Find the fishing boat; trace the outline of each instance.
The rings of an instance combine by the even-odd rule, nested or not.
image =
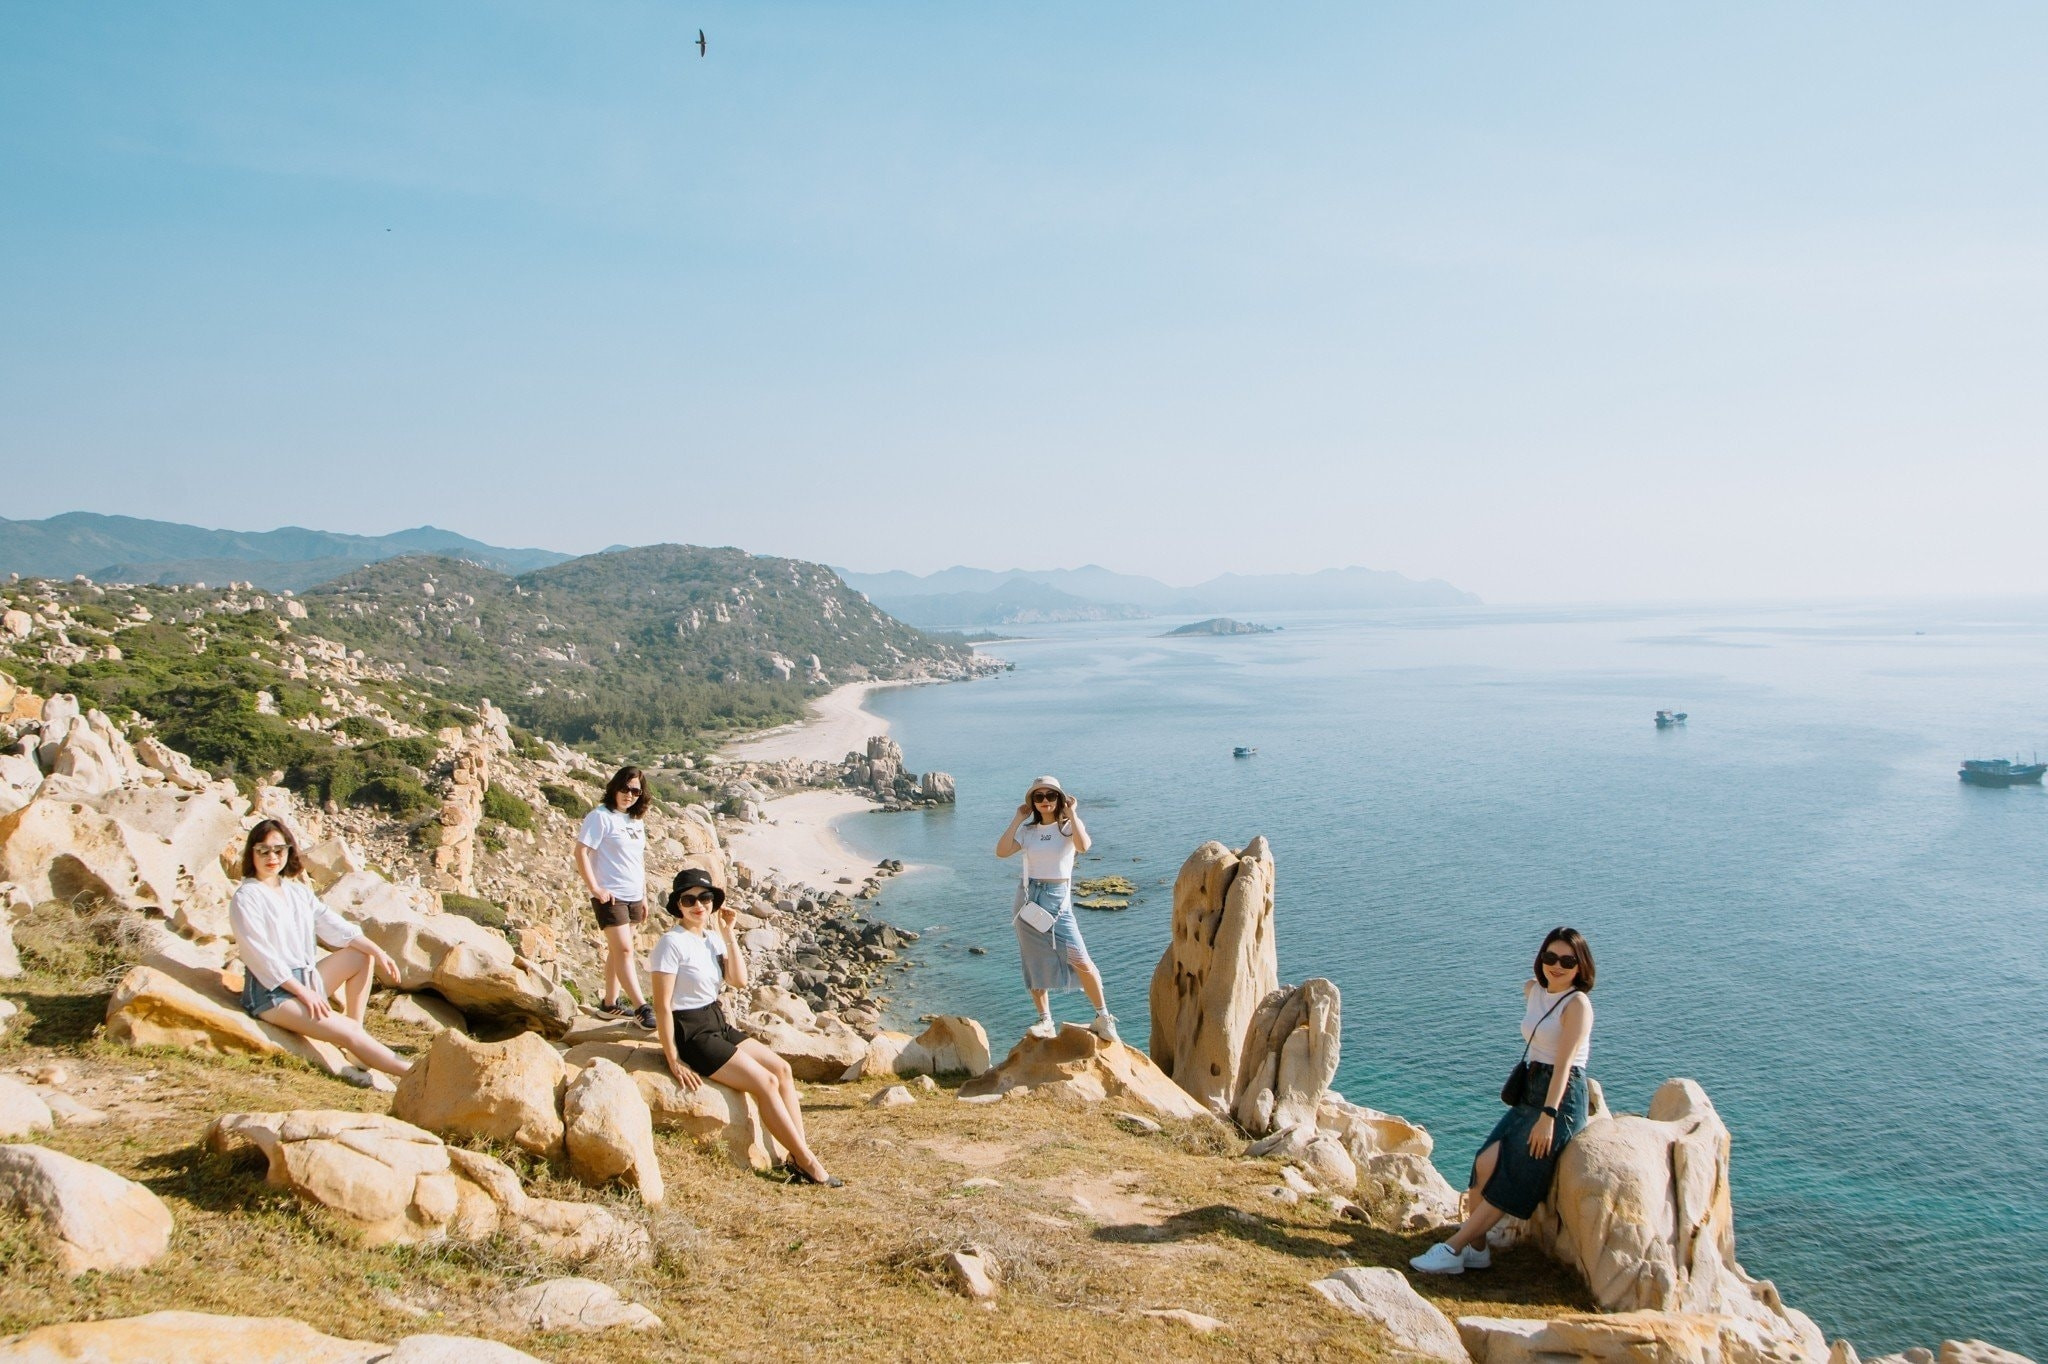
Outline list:
[[[1959,771],[1959,779],[1965,783],[1987,787],[2008,787],[2020,784],[2043,784],[2044,773],[2048,773],[2048,765],[2040,762],[2022,763],[2016,759],[2010,760],[2002,759],[1965,760]]]
[[[1685,724],[1688,717],[1687,712],[1675,712],[1667,710],[1660,710],[1655,713],[1654,721],[1657,728],[1665,729]]]
[[[1233,758],[1247,758],[1255,755],[1259,751],[1253,746],[1236,746],[1233,750]]]

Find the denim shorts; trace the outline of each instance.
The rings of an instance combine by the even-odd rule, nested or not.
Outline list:
[[[245,964],[241,1004],[244,1011],[254,1019],[295,997],[281,985],[276,988],[265,988]],[[293,976],[300,982],[318,993],[324,988],[314,967],[305,967],[296,969]]]

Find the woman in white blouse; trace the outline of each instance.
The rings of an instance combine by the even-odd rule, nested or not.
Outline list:
[[[242,860],[243,877],[230,904],[230,916],[245,974],[241,1006],[252,1017],[293,1032],[341,1046],[367,1068],[394,1076],[405,1075],[410,1065],[369,1033],[364,1023],[375,968],[381,967],[395,983],[398,969],[386,951],[322,903],[303,879],[299,852],[287,827],[280,820],[264,819],[249,832]],[[323,957],[317,953],[320,942],[336,950]],[[339,994],[341,1009],[328,1002]]]

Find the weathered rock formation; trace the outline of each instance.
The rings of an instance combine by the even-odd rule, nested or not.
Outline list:
[[[145,1267],[165,1253],[173,1225],[170,1212],[152,1191],[98,1166],[37,1145],[0,1146],[0,1207],[29,1219],[66,1274],[131,1271]]]
[[[169,1046],[208,1054],[285,1055],[297,1057],[334,1076],[356,1070],[338,1048],[255,1019],[242,1011],[237,992],[226,985],[220,969],[153,955],[124,974],[107,1006],[105,1036],[110,1041],[136,1046]]]
[[[490,743],[481,739],[463,743],[456,753],[438,816],[439,840],[433,851],[433,867],[440,888],[466,894],[474,894],[474,866],[476,835],[483,821],[485,796],[490,777]]]
[[[52,1325],[0,1340],[0,1357],[31,1364],[258,1364],[543,1364],[533,1356],[497,1342],[473,1337],[418,1335],[402,1338],[396,1346],[329,1336],[293,1319],[225,1316],[183,1311],[163,1311],[140,1316]]]
[[[1546,1320],[1467,1316],[1458,1320],[1458,1332],[1475,1364],[1661,1364],[1820,1364],[1829,1354],[1805,1354],[1749,1319],[1708,1313],[1642,1310],[1600,1314],[1570,1314]]]
[[[1529,1223],[1536,1240],[1583,1275],[1597,1303],[1607,1312],[1666,1312],[1731,1318],[1787,1356],[1816,1360],[1827,1358],[1826,1341],[1809,1317],[1785,1306],[1770,1281],[1752,1279],[1736,1261],[1729,1173],[1730,1136],[1709,1099],[1695,1081],[1669,1080],[1653,1096],[1648,1117],[1620,1115],[1592,1119],[1561,1156],[1551,1197]]]
[[[563,1103],[566,1150],[570,1168],[579,1180],[596,1188],[617,1179],[634,1189],[648,1206],[660,1205],[666,1193],[655,1150],[651,1113],[635,1081],[616,1063],[599,1058],[588,1066],[567,1086]]]
[[[1040,1091],[1090,1104],[1114,1097],[1123,1103],[1139,1105],[1164,1116],[1183,1119],[1208,1118],[1208,1111],[1177,1086],[1143,1054],[1125,1044],[1105,1043],[1086,1027],[1068,1023],[1051,1039],[1026,1034],[1000,1064],[963,1084],[957,1093],[961,1099],[1002,1096],[1016,1090]]]
[[[1250,1023],[1242,1049],[1241,1085],[1233,1110],[1240,1128],[1254,1137],[1315,1120],[1320,1104],[1336,1074],[1339,1062],[1341,1005],[1338,988],[1327,979],[1311,978],[1298,987],[1281,988],[1264,997]]]
[[[573,1082],[583,1068],[603,1059],[619,1066],[637,1084],[656,1130],[678,1132],[723,1150],[737,1165],[757,1170],[767,1169],[787,1155],[761,1125],[758,1112],[749,1096],[707,1080],[693,1091],[687,1091],[672,1077],[658,1043],[632,1041],[592,1042],[570,1048],[564,1058]]]
[[[439,1137],[398,1119],[381,1115],[327,1110],[229,1114],[214,1121],[205,1138],[208,1149],[221,1153],[260,1152],[268,1160],[268,1181],[328,1210],[372,1245],[482,1239],[501,1233],[533,1244],[550,1255],[581,1260],[607,1253],[644,1260],[651,1246],[646,1232],[599,1205],[528,1197],[511,1169],[496,1159],[443,1143]]]
[[[1279,986],[1273,930],[1274,866],[1270,849],[1262,836],[1235,854],[1215,840],[1201,845],[1182,867],[1174,887],[1171,939],[1153,975],[1150,990],[1151,1029],[1149,1051],[1155,1064],[1213,1115],[1228,1116],[1244,1087],[1244,1042],[1257,1009]]]
[[[47,780],[31,800],[0,818],[0,879],[20,885],[33,901],[90,896],[129,910],[156,909],[194,937],[213,938],[227,935],[227,906],[232,890],[219,862],[224,847],[238,837],[247,803],[228,786],[193,792],[161,788],[117,788],[74,798],[49,793]]]
[[[391,1110],[394,1117],[443,1136],[474,1137],[503,1141],[546,1159],[563,1155],[565,1128],[561,1105],[566,1073],[561,1055],[539,1036],[526,1032],[501,1042],[480,1042],[450,1028],[438,1033],[426,1053],[399,1082]]]
[[[646,1306],[628,1301],[609,1285],[583,1278],[559,1278],[531,1284],[506,1295],[497,1304],[499,1322],[515,1330],[585,1334],[610,1330],[659,1331],[664,1323]]]
[[[1440,1310],[1419,1295],[1400,1271],[1387,1268],[1365,1268],[1352,1265],[1310,1285],[1336,1308],[1377,1321],[1402,1355],[1462,1364],[1471,1359],[1457,1329]]]
[[[869,1042],[867,1054],[857,1068],[848,1070],[847,1079],[924,1075],[937,1076],[960,1074],[976,1077],[991,1069],[992,1059],[986,1032],[975,1019],[955,1015],[932,1016],[925,1030],[914,1038],[900,1032],[879,1031]]]

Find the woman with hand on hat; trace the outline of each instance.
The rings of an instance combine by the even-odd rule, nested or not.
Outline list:
[[[1032,1035],[1048,1039],[1057,1033],[1048,998],[1051,990],[1082,987],[1098,1012],[1089,1027],[1107,1043],[1120,1042],[1114,1016],[1108,1012],[1101,976],[1087,952],[1072,907],[1072,875],[1076,854],[1086,852],[1093,844],[1077,812],[1077,803],[1051,775],[1036,778],[994,850],[999,859],[1023,853],[1021,882],[1013,907],[1013,921],[1018,938],[1025,985],[1038,1009],[1039,1019],[1029,1030]]]
[[[808,1146],[797,1092],[789,1064],[760,1041],[727,1024],[718,1003],[722,987],[747,988],[745,954],[737,939],[736,912],[725,907],[725,893],[703,869],[686,868],[677,875],[665,905],[678,922],[657,941],[649,960],[658,1035],[670,1071],[686,1092],[698,1089],[705,1078],[753,1097],[769,1133],[791,1154],[782,1170],[795,1182],[841,1187],[844,1181],[830,1174]]]

